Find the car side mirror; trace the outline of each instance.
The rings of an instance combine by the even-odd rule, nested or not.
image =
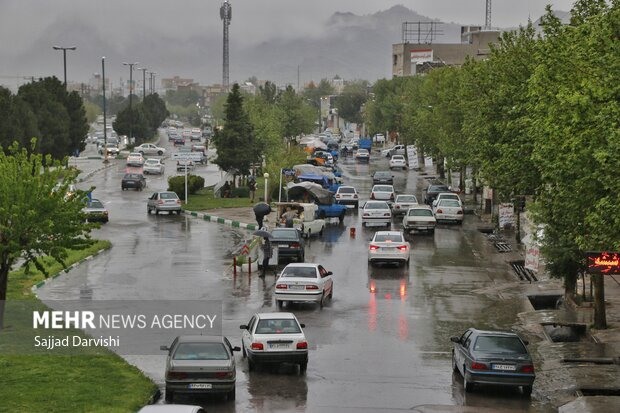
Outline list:
[[[333,272],[332,271],[328,271],[327,274],[329,276],[333,275]]]
[[[456,336],[452,336],[454,337],[450,337],[450,341],[456,343],[460,343],[460,338]]]
[[[167,346],[163,345],[161,347],[160,345],[160,350],[163,351],[168,351],[171,349]]]
[[[246,325],[240,325],[240,326],[239,328],[243,330],[247,330],[248,328],[248,326]]]
[[[304,323],[300,323],[300,327],[303,328],[305,328],[305,324]]]
[[[236,346],[231,349],[234,351],[241,351],[240,347],[238,346]]]

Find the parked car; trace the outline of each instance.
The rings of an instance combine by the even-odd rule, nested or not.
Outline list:
[[[533,362],[527,348],[528,342],[522,339],[516,334],[511,332],[479,330],[471,327],[459,337],[455,336],[449,339],[453,342],[452,361],[453,370],[461,374],[466,393],[473,391],[475,385],[484,384],[517,387],[521,387],[523,394],[527,396],[531,395],[535,375]]]
[[[436,198],[439,193],[444,192],[450,192],[448,186],[439,181],[432,181],[427,187],[424,191],[425,195],[424,200],[426,204],[431,205]]]
[[[374,185],[371,191],[370,199],[375,200],[394,201],[395,197],[395,193],[393,185]]]
[[[409,208],[418,204],[417,198],[413,195],[407,194],[401,194],[396,196],[394,203],[392,205],[392,212],[394,216],[403,215],[407,212]]]
[[[303,329],[305,325],[300,323],[293,313],[283,312],[275,313],[257,313],[250,320],[247,325],[241,325],[242,333],[242,351],[243,357],[248,359],[248,366],[250,371],[254,370],[257,364],[276,364],[287,363],[298,364],[302,375],[306,372],[308,360],[308,344]]]
[[[362,209],[362,226],[367,226],[370,224],[374,225],[376,224],[380,225],[384,225],[390,228],[392,216],[391,210],[387,202],[383,201],[367,201],[364,205]]]
[[[332,272],[326,270],[321,264],[305,263],[291,263],[286,266],[279,275],[276,281],[275,292],[275,298],[277,306],[279,307],[288,302],[317,302],[322,308],[326,298],[333,299],[333,287]]]
[[[404,155],[405,153],[405,145],[395,145],[394,147],[382,150],[381,152],[382,156],[389,158],[390,158],[394,155]]]
[[[433,202],[433,207],[437,202],[442,199],[450,199],[459,201],[459,204],[460,202],[462,207],[462,201],[458,194],[457,194],[453,192],[442,192],[438,194]]]
[[[410,244],[406,241],[402,232],[396,231],[376,231],[373,237],[369,244],[368,261],[370,264],[378,262],[383,262],[392,263],[390,262],[403,263],[409,266],[410,256]]]
[[[345,205],[354,205],[355,209],[359,207],[359,197],[356,189],[352,186],[340,186],[337,190],[335,194],[335,198],[337,203]]]
[[[96,221],[106,223],[109,221],[109,213],[103,204],[99,199],[92,198],[86,202],[86,206],[82,210],[86,217],[86,220],[90,222],[94,222]]]
[[[147,215],[154,211],[156,215],[163,211],[167,211],[171,214],[176,212],[177,214],[181,214],[181,201],[176,193],[171,191],[162,191],[153,193],[149,198],[147,202]]]
[[[142,167],[144,164],[145,160],[141,153],[137,152],[132,152],[127,156],[126,163],[127,166],[131,166]]]
[[[376,171],[372,176],[372,180],[373,184],[386,184],[393,185],[393,179],[394,177],[390,171]]]
[[[140,153],[144,156],[145,155],[154,155],[163,156],[166,152],[165,148],[159,147],[153,144],[149,143],[144,143],[140,145],[139,145],[134,148],[134,152],[136,152]]]
[[[441,199],[434,205],[433,210],[435,217],[437,221],[453,221],[457,223],[462,224],[464,215],[463,209],[459,201],[452,199]]]
[[[409,208],[403,218],[403,230],[406,232],[411,233],[415,231],[424,231],[432,233],[435,231],[436,223],[436,219],[431,208],[426,205],[417,205]]]
[[[285,258],[293,258],[300,262],[304,262],[305,256],[305,246],[301,231],[295,228],[283,228],[279,227],[271,230],[271,237],[270,241],[273,246],[278,248],[278,260]]]
[[[390,170],[397,168],[406,169],[407,169],[407,163],[405,158],[404,155],[393,155],[389,161],[389,166]]]
[[[146,174],[160,174],[160,175],[164,173],[165,167],[163,163],[160,159],[150,158],[149,158],[144,161],[143,169],[143,173]]]
[[[139,173],[125,173],[123,177],[121,182],[121,186],[122,190],[124,190],[132,188],[141,191],[146,187],[146,179],[143,174]]]
[[[358,149],[355,154],[355,157],[356,161],[361,162],[369,162],[370,156],[370,154],[368,150],[366,149]]]
[[[178,159],[177,162],[176,168],[177,172],[184,172],[188,171],[188,172],[194,168],[194,163],[192,160],[186,159]]]
[[[225,394],[228,400],[234,400],[236,392],[236,368],[234,351],[240,351],[240,347],[233,347],[227,338],[222,336],[194,335],[177,336],[170,346],[161,346],[161,351],[168,351],[165,373],[165,399],[167,403],[172,403],[176,394]]]

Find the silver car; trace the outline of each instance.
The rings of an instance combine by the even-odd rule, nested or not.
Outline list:
[[[403,263],[409,266],[410,258],[410,243],[406,241],[402,232],[396,231],[377,231],[373,237],[369,244],[368,261],[369,264],[379,262],[389,263],[394,262],[399,264]]]
[[[166,362],[165,383],[165,399],[167,403],[173,402],[175,394],[225,394],[228,400],[234,400],[236,396],[236,366],[233,351],[240,351],[240,347],[233,347],[226,337],[201,335],[178,336],[170,346],[161,346],[160,350],[169,352]]]
[[[391,210],[387,202],[383,201],[367,201],[364,205],[362,209],[362,226],[375,225],[383,225],[389,227],[391,226],[392,215]]]
[[[415,195],[405,194],[400,194],[402,195],[397,195],[395,200],[392,206],[392,212],[394,216],[399,215],[405,215],[409,208],[410,208],[419,204]]]
[[[163,211],[168,211],[171,215],[174,211],[178,214],[182,213],[181,212],[181,201],[176,193],[171,191],[166,191],[162,192],[154,192],[147,202],[147,213],[150,214],[153,210],[156,215]]]
[[[143,167],[143,173],[146,174],[160,174],[160,175],[164,173],[164,168],[163,162],[159,159],[149,158],[145,160]]]

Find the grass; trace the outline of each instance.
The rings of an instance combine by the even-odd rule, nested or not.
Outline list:
[[[7,296],[7,309],[21,307],[23,311],[11,312],[12,317],[5,318],[5,329],[0,332],[0,405],[1,412],[134,412],[147,403],[157,386],[135,367],[130,365],[114,353],[105,349],[82,349],[71,355],[27,354],[20,346],[28,345],[28,351],[32,354],[31,309],[46,307],[31,291],[31,286],[44,279],[43,274],[33,269],[27,274],[23,268],[10,273]],[[107,241],[99,241],[88,249],[70,252],[65,264],[70,265],[102,249],[110,248],[111,244]],[[49,258],[45,263],[49,275],[61,273],[62,267]],[[57,335],[87,335],[77,330],[56,330]]]
[[[197,194],[189,195],[187,204],[183,206],[184,209],[190,211],[202,211],[219,208],[246,207],[251,207],[254,205],[248,197],[234,198],[215,198],[212,187],[201,189]],[[257,180],[257,186],[255,198],[255,202],[258,202],[264,191],[263,180]]]

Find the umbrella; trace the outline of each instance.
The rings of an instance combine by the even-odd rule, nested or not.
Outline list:
[[[253,211],[254,211],[256,215],[263,215],[263,216],[267,215],[271,212],[271,208],[269,204],[263,203],[258,203],[253,207]]]
[[[271,239],[272,237],[271,233],[267,232],[269,231],[261,230],[256,230],[253,234],[253,235],[265,238]]]

